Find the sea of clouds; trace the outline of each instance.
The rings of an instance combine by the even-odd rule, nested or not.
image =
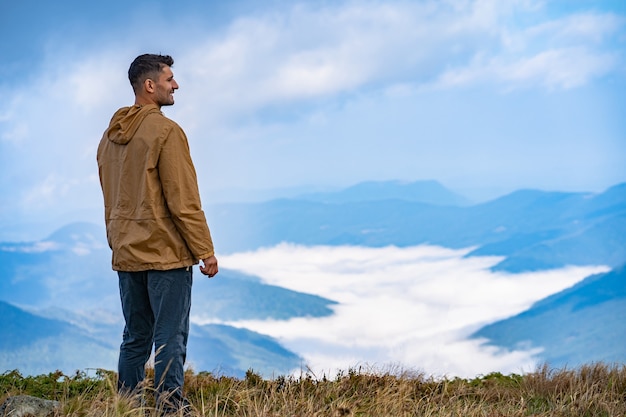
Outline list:
[[[502,259],[497,257],[465,257],[470,249],[455,250],[431,246],[370,248],[343,246],[305,246],[282,244],[274,247],[220,257],[220,266],[260,276],[266,283],[321,296],[337,301],[333,316],[318,318],[299,318],[283,321],[240,321],[227,323],[272,336],[304,358],[303,368],[319,377],[323,375],[332,377],[341,372],[361,367],[371,370],[396,370],[423,372],[429,375],[470,377],[491,372],[516,373],[532,371],[539,365],[536,355],[541,349],[508,351],[485,345],[484,340],[468,339],[471,333],[486,324],[515,315],[527,309],[535,302],[569,287],[592,274],[607,271],[606,266],[568,267],[555,270],[516,274],[493,272],[489,269]]]

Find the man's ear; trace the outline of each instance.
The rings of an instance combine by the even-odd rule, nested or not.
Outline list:
[[[155,83],[152,79],[148,78],[144,81],[144,90],[149,93],[154,93],[156,88]]]

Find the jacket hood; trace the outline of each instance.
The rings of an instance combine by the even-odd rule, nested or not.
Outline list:
[[[119,109],[113,116],[111,120],[108,128],[105,133],[106,137],[112,142],[123,145],[127,144],[132,138],[139,127],[147,115],[153,113],[160,113],[160,109],[155,105],[151,104],[149,105],[140,106],[136,105]]]

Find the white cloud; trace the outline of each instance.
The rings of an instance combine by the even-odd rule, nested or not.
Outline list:
[[[42,253],[48,251],[57,250],[61,247],[57,242],[45,241],[40,241],[32,244],[24,245],[20,245],[6,246],[0,247],[0,250],[7,252],[37,253]]]
[[[85,177],[81,177],[77,178],[66,172],[60,174],[61,169],[56,169],[51,172],[40,182],[22,191],[22,197],[19,203],[21,207],[27,210],[37,210],[41,209],[45,210],[49,208],[63,203],[67,198],[77,194],[82,194],[86,196],[97,194],[91,190],[99,191],[99,182],[97,177],[92,174]]]
[[[498,28],[500,44],[492,49],[477,48],[471,60],[456,67],[442,71],[435,85],[439,88],[452,88],[480,83],[485,84],[501,83],[506,89],[525,88],[533,86],[545,87],[549,90],[575,88],[591,82],[595,79],[619,70],[623,56],[615,52],[610,45],[611,38],[624,31],[625,19],[609,13],[601,14],[591,12],[586,14],[576,14],[532,24],[526,27],[509,26],[501,22],[493,22]]]
[[[130,85],[124,75],[129,63],[124,60],[125,54],[113,54],[109,52],[104,54],[89,56],[83,61],[76,62],[75,66],[69,68],[69,73],[64,72],[58,75],[53,88],[58,89],[64,95],[68,94],[70,103],[83,114],[107,112],[120,100],[119,92],[123,91],[130,93]]]
[[[623,22],[611,15],[578,15],[527,27],[513,25],[511,15],[533,13],[540,6],[534,2],[465,1],[461,2],[388,2],[343,3],[321,8],[299,5],[277,12],[237,19],[222,35],[211,34],[204,40],[189,46],[181,61],[186,83],[194,86],[192,102],[197,102],[200,97],[210,98],[208,106],[221,115],[227,112],[245,112],[274,103],[303,100],[348,92],[370,85],[411,81],[417,85],[430,85],[433,79],[440,79],[440,86],[453,89],[461,82],[487,82],[569,88],[581,85],[614,69],[618,62],[597,46],[601,41],[623,29]]]
[[[411,369],[419,368],[433,374],[467,376],[494,371],[518,372],[532,368],[536,351],[505,352],[481,345],[481,341],[465,339],[471,332],[488,323],[520,313],[536,301],[571,286],[590,274],[605,271],[606,267],[576,267],[532,273],[512,274],[490,272],[488,268],[500,260],[493,257],[463,257],[468,251],[425,246],[404,248],[310,247],[283,244],[275,247],[220,257],[220,263],[225,267],[261,276],[266,283],[325,297],[339,302],[333,316],[316,319],[301,318],[284,321],[247,321],[230,323],[274,336],[302,355],[312,369],[332,374],[364,363],[380,366],[398,364]]]
[[[513,62],[509,59],[495,58],[490,59],[481,55],[476,56],[470,65],[464,68],[449,70],[441,74],[436,84],[437,88],[450,88],[470,85],[477,82],[481,83],[499,81],[505,86],[507,90],[533,85],[541,85],[550,90],[575,88],[584,85],[592,79],[606,74],[616,67],[617,61],[615,54],[593,52],[583,48],[561,48],[563,49],[546,50],[534,55],[517,58]]]
[[[3,130],[2,134],[0,135],[0,139],[7,141],[11,141],[18,142],[23,139],[27,137],[29,133],[29,129],[27,124],[23,123],[17,123],[7,130]]]
[[[536,80],[549,88],[561,88],[568,89],[583,85],[593,77],[604,75],[615,66],[616,60],[611,54],[600,54],[577,48],[560,49],[541,52],[537,55],[512,64],[498,71],[503,79],[509,81],[522,82],[526,80]]]
[[[124,76],[128,63],[122,63],[123,57],[107,51],[73,60],[68,57],[64,67],[52,59],[44,64],[40,76],[33,78],[30,83],[20,86],[12,86],[12,99],[5,102],[1,110],[0,135],[5,141],[0,145],[8,163],[2,169],[3,180],[10,189],[12,203],[21,213],[39,216],[51,215],[100,205],[100,199],[95,156],[98,141],[112,114],[112,110],[132,96]],[[119,96],[122,90],[127,96]]]
[[[520,38],[525,38],[524,44],[533,42],[565,45],[572,44],[600,45],[605,41],[612,38],[617,33],[622,30],[626,20],[623,16],[619,16],[611,13],[602,14],[591,12],[583,14],[579,13],[562,17],[562,18],[543,22],[530,26],[526,29],[520,32]]]

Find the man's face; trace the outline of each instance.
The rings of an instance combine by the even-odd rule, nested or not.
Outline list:
[[[179,88],[178,84],[174,79],[173,72],[169,66],[164,66],[162,70],[159,74],[158,80],[155,80],[156,87],[155,92],[155,100],[157,105],[162,106],[168,106],[174,104],[174,100],[173,95],[175,90]]]

